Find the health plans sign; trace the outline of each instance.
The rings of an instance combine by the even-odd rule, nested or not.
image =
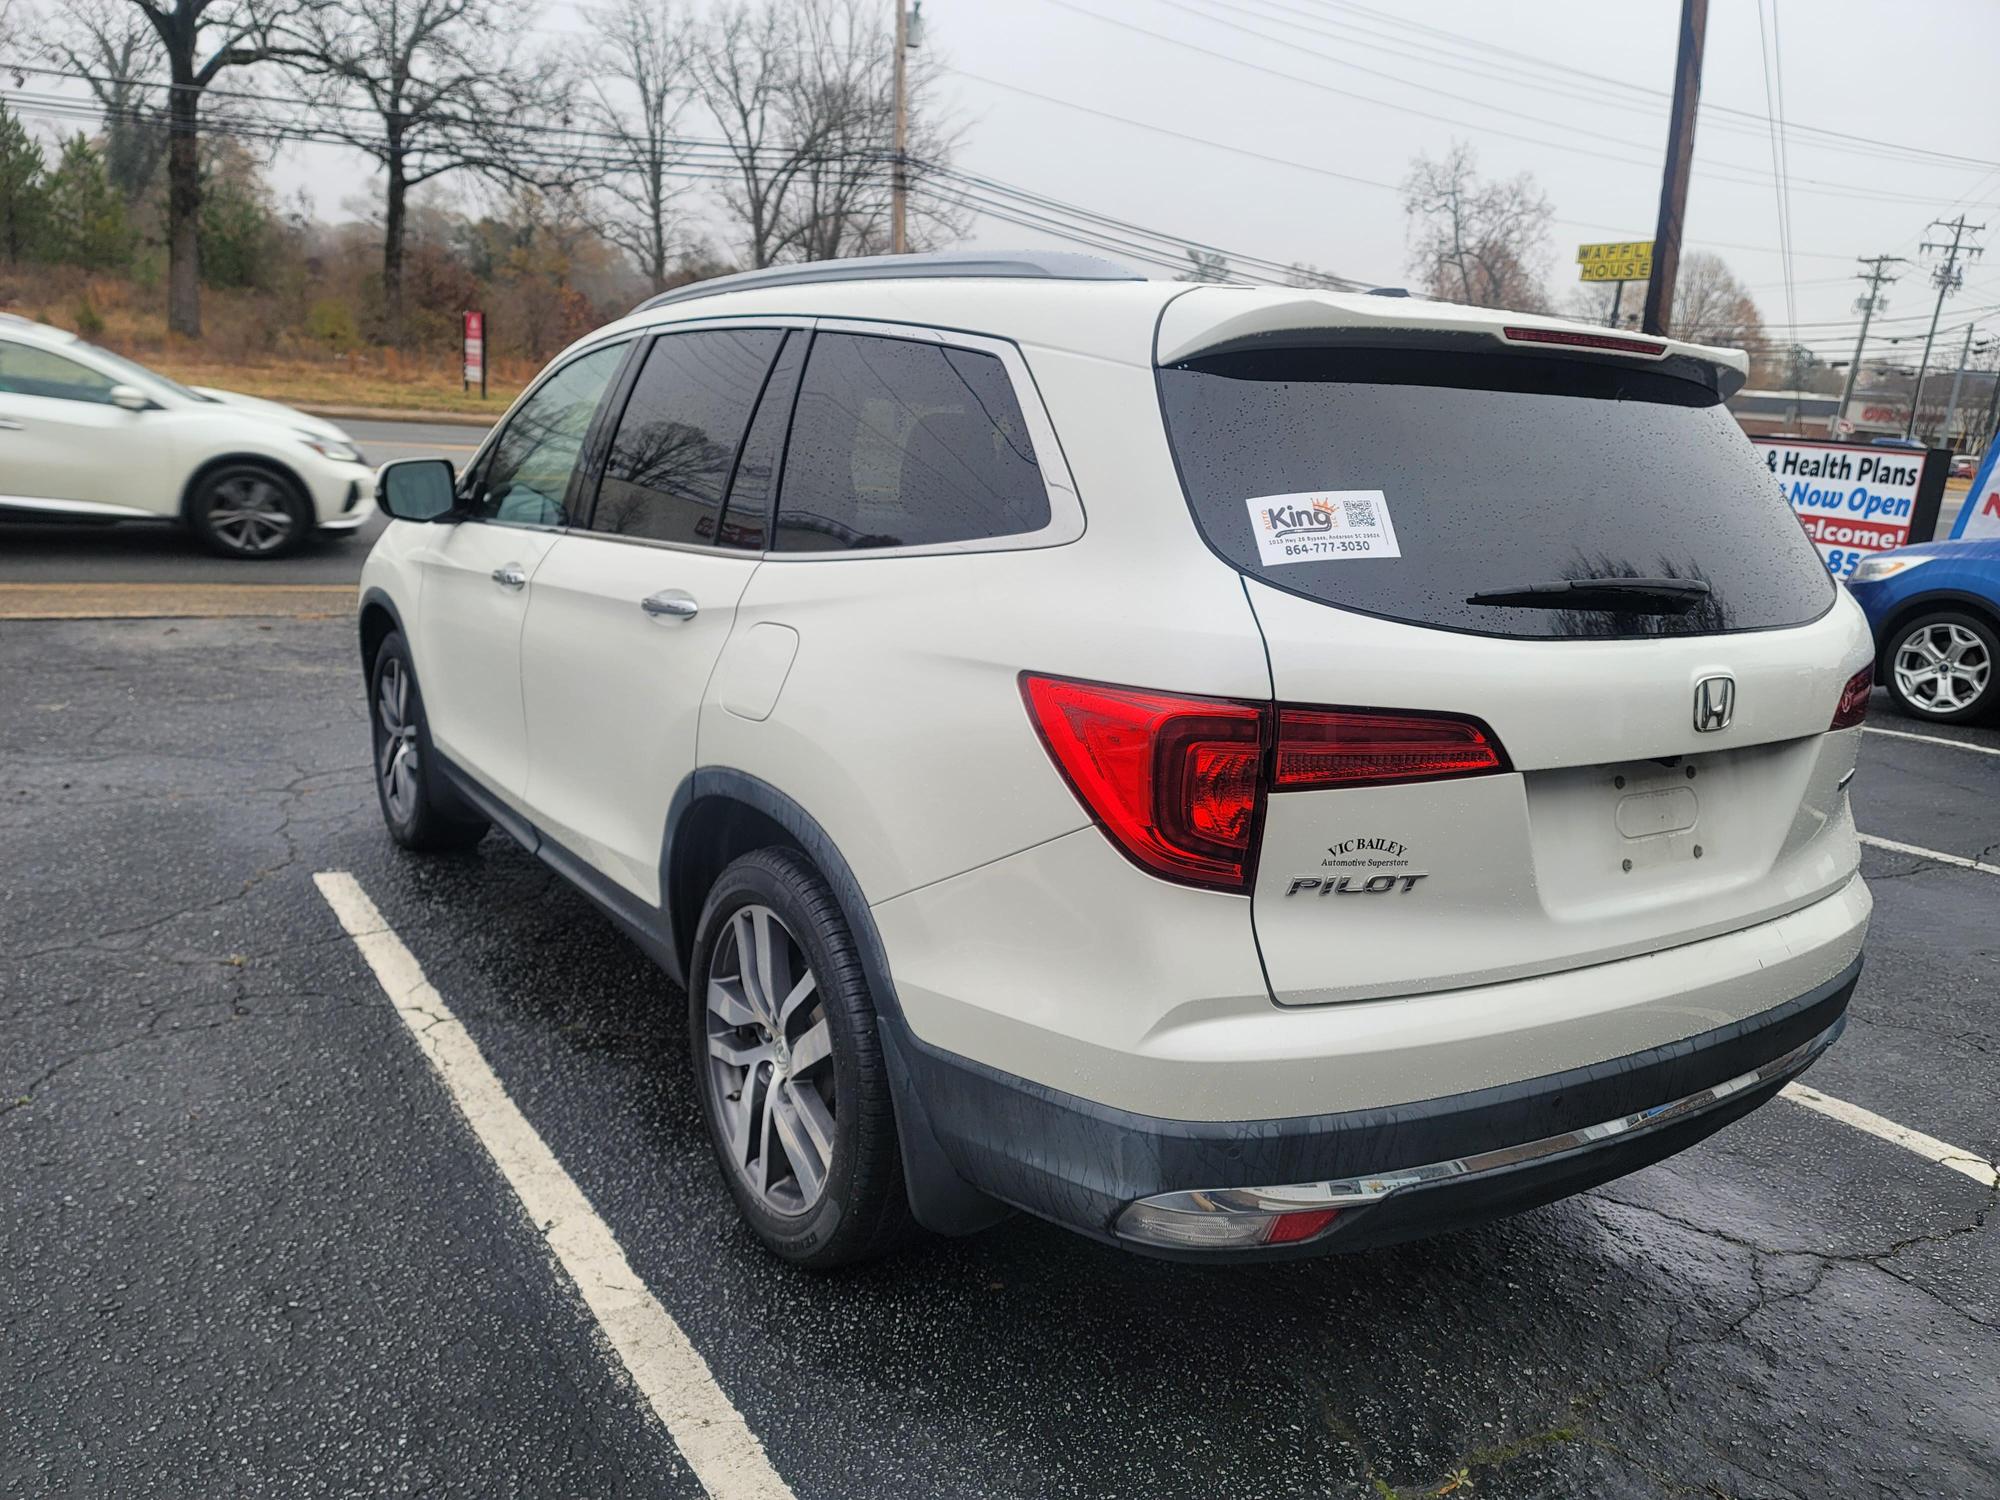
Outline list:
[[[1846,577],[1866,555],[1908,544],[1923,467],[1923,452],[1856,445],[1753,439],[1774,477],[1834,576]]]

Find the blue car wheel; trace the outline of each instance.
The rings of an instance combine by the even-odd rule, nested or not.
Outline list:
[[[1948,610],[1923,613],[1899,625],[1884,655],[1886,685],[1895,704],[1909,715],[1938,722],[1960,723],[1989,717],[2000,705],[2000,673],[1996,673],[1996,657],[2000,657],[2000,641],[1985,622],[1969,614]]]

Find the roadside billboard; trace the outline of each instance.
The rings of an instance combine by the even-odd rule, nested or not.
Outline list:
[[[1832,442],[1756,438],[1751,439],[1834,577],[1846,577],[1867,555],[1907,544],[1918,516],[1927,456],[1924,451]],[[1936,500],[1932,495],[1929,506],[1934,520]]]

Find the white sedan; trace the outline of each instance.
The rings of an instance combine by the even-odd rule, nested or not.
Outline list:
[[[96,521],[163,520],[184,522],[210,549],[232,557],[267,559],[289,552],[313,533],[352,533],[374,513],[373,473],[341,428],[279,404],[218,390],[190,388],[56,328],[0,313],[0,515]]]

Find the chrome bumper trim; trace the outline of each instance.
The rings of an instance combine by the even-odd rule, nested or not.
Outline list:
[[[1831,1044],[1844,1024],[1838,1020],[1821,1033],[1753,1071],[1648,1109],[1560,1134],[1457,1158],[1356,1178],[1275,1186],[1170,1192],[1138,1200],[1121,1214],[1118,1232],[1124,1233],[1123,1216],[1141,1203],[1156,1211],[1197,1215],[1278,1214],[1329,1208],[1347,1209],[1375,1204],[1403,1189],[1449,1180],[1477,1177],[1596,1148],[1610,1141],[1641,1134],[1712,1110],[1738,1094],[1799,1074]]]

